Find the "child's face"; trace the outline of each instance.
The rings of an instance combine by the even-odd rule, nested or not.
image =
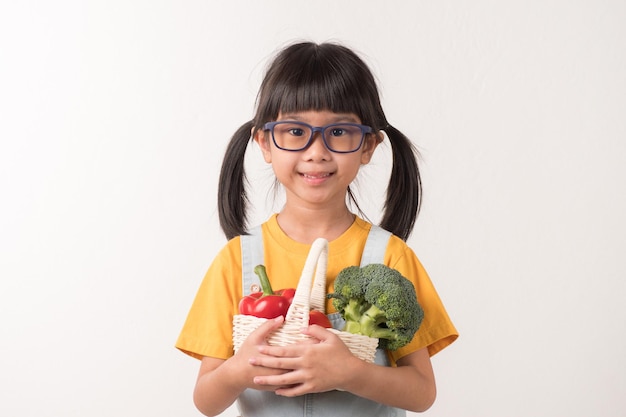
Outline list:
[[[299,151],[288,151],[277,148],[271,139],[269,131],[258,131],[254,138],[261,148],[265,161],[272,164],[273,169],[278,181],[285,187],[287,194],[287,203],[295,203],[304,204],[312,208],[322,205],[337,204],[344,207],[347,189],[356,176],[361,165],[369,163],[376,147],[382,140],[382,135],[368,134],[359,150],[351,153],[336,153],[329,150],[325,145],[319,132],[315,133],[312,142],[306,149]],[[360,124],[361,120],[355,114],[341,114],[328,111],[307,111],[288,114],[278,114],[277,122],[286,120],[305,122],[312,126],[324,126],[329,124],[347,122]]]

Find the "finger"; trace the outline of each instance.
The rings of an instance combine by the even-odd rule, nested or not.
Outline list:
[[[300,351],[297,347],[297,345],[277,346],[266,345],[257,345],[257,351],[264,355],[275,357],[279,357],[286,358],[291,357],[291,358],[299,356]]]
[[[283,346],[276,346],[265,344],[256,346],[257,351],[262,354],[274,357],[295,358],[303,356],[307,351],[310,347],[311,344],[317,344],[320,342],[316,340],[315,342],[311,342],[303,341]]]
[[[251,333],[248,338],[255,342],[257,344],[264,343],[266,338],[275,330],[279,328],[283,324],[284,320],[284,316],[279,316],[273,319],[268,320]]]
[[[294,358],[288,358],[268,356],[254,356],[249,359],[249,363],[254,366],[261,366],[266,368],[270,368],[290,371],[296,368],[298,364],[298,359]]]
[[[290,387],[302,383],[301,379],[296,372],[288,372],[278,375],[262,375],[254,377],[253,381],[256,385],[265,386],[273,386],[277,389]]]
[[[276,395],[287,397],[293,397],[300,396],[311,392],[306,389],[306,386],[302,384],[293,384],[295,385],[280,387],[274,391]]]
[[[310,336],[322,342],[327,341],[335,336],[334,334],[323,327],[318,325],[311,325],[302,329],[302,333],[306,335]]]

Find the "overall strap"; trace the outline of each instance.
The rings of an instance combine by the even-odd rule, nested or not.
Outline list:
[[[384,257],[386,249],[391,233],[380,227],[373,224],[368,235],[361,259],[361,267],[374,263],[384,263]]]
[[[264,262],[263,239],[261,225],[251,229],[248,235],[240,235],[242,258],[242,295],[244,296],[248,295],[252,292],[260,291],[258,279],[254,273],[254,269],[257,265],[265,263]]]

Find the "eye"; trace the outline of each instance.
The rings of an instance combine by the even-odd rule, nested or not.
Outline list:
[[[295,128],[290,128],[288,131],[291,135],[296,136],[302,136],[305,134],[304,129],[297,127],[293,127]]]
[[[335,127],[330,130],[330,134],[333,136],[342,136],[346,134],[347,133],[345,129],[341,127]]]

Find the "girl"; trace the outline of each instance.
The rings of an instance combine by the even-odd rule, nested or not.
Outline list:
[[[348,415],[371,416],[397,416],[406,414],[404,410],[424,411],[434,403],[436,391],[430,357],[454,341],[457,333],[419,260],[405,242],[413,228],[419,208],[421,187],[415,151],[410,141],[388,122],[382,109],[375,80],[365,63],[351,49],[335,44],[297,43],[282,50],[269,67],[259,91],[255,117],[236,132],[230,142],[220,175],[218,201],[221,226],[229,241],[216,258],[205,276],[176,345],[182,351],[202,361],[193,396],[197,408],[208,417],[219,414],[236,401],[243,416]],[[266,344],[267,336],[282,324],[282,317],[267,322],[250,335],[234,355],[232,341],[232,320],[242,296],[249,292],[247,278],[255,264],[246,260],[256,251],[265,265],[274,288],[295,288],[312,242],[321,236],[329,241],[327,280],[328,292],[332,291],[333,278],[346,266],[380,262],[396,269],[413,282],[426,317],[410,344],[378,356],[375,364],[354,357],[344,343],[330,331],[315,325],[301,330],[315,341],[279,347]],[[249,230],[246,223],[247,200],[244,155],[251,139],[257,143],[266,162],[271,164],[277,180],[286,192],[285,206],[259,228]],[[389,139],[393,156],[393,164],[380,228],[365,221],[350,187],[361,166],[369,163],[376,148],[384,139],[383,131]],[[326,309],[335,326],[341,326],[341,320],[329,300]],[[349,209],[356,206],[357,216]]]

